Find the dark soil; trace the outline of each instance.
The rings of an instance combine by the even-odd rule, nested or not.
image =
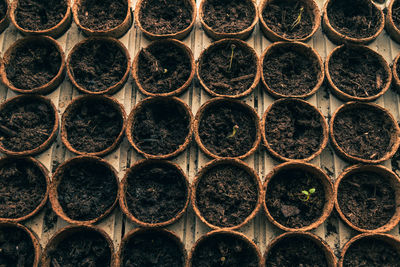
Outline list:
[[[75,220],[91,220],[97,218],[106,212],[113,204],[117,197],[118,189],[118,185],[115,179],[113,172],[104,165],[98,162],[90,161],[80,161],[69,165],[58,179],[61,179],[60,183],[57,189],[58,197],[59,202],[63,210],[68,217]]]
[[[175,240],[174,240],[165,234],[155,231],[148,231],[137,234],[128,241],[125,246],[122,255],[122,267],[183,267],[185,262],[184,255]]]
[[[379,93],[387,82],[387,75],[383,66],[376,55],[358,47],[345,46],[345,47],[337,51],[333,54],[329,63],[329,70],[333,83],[342,91],[350,95],[360,97],[367,97],[375,95]]]
[[[290,170],[282,170],[274,175],[268,186],[265,199],[268,210],[271,216],[279,223],[287,227],[294,228],[299,228],[307,226],[318,220],[322,215],[324,206],[326,201],[324,188],[322,182],[312,174],[306,171],[298,169],[292,169]],[[302,191],[308,191],[313,188],[315,189],[315,193],[311,194],[308,200]]]
[[[233,165],[225,164],[216,166],[206,172],[202,177],[198,184],[196,194],[196,204],[203,217],[211,224],[221,227],[231,227],[241,224],[255,209],[257,202],[259,193],[254,179],[244,169]]]
[[[248,48],[231,42],[223,42],[206,51],[203,55],[199,63],[199,76],[210,90],[221,95],[237,95],[244,92],[250,88],[254,81],[257,73],[257,60]]]
[[[0,20],[1,20],[6,17],[8,7],[6,1],[4,0],[0,0]]]
[[[192,14],[193,10],[188,0],[145,0],[142,5],[140,14],[139,15],[139,19],[142,27],[147,31],[154,34],[169,34],[176,33],[182,31],[187,28],[190,24],[192,20]]]
[[[392,170],[393,171],[399,176],[400,176],[400,148],[395,154],[391,160]]]
[[[70,66],[69,68],[74,78],[79,85],[87,90],[94,92],[103,91],[116,84],[122,79],[127,69],[127,59],[123,50],[112,42],[103,40],[94,40],[85,43],[71,55]]]
[[[33,40],[29,42],[19,46],[11,53],[9,62],[5,66],[7,77],[11,84],[20,89],[28,90],[42,86],[50,82],[56,76],[60,69],[62,60],[60,53],[53,44],[46,40]]]
[[[320,149],[323,138],[323,127],[321,123],[321,117],[319,113],[309,106],[300,102],[291,100],[272,104],[274,105],[266,117],[265,130],[266,139],[273,150],[283,157],[294,159],[303,159],[309,157]]]
[[[281,240],[273,246],[266,257],[266,266],[272,267],[291,266],[314,267],[328,267],[328,263],[324,252],[315,242],[308,238],[296,236],[291,236],[285,238]]]
[[[213,154],[223,157],[236,157],[246,154],[253,146],[256,139],[256,126],[252,114],[245,108],[238,104],[223,101],[209,107],[203,114],[202,118],[199,122],[199,136],[204,146]],[[235,128],[237,129],[235,133]]]
[[[363,107],[359,107],[351,109],[344,110],[337,114],[334,122],[333,133],[337,143],[348,154],[361,158],[371,160],[379,159],[387,153],[391,146],[391,138],[393,126],[389,120],[381,111],[374,109]]]
[[[27,30],[38,31],[50,29],[60,23],[66,14],[67,13],[68,5],[66,0],[19,0],[17,7],[15,11],[15,18],[18,25],[22,28]]]
[[[275,0],[267,4],[264,9],[262,13],[263,18],[266,24],[272,31],[281,36],[285,38],[292,39],[300,39],[305,37],[312,33],[313,27],[314,16],[311,10],[305,5],[301,1],[283,0]]]
[[[379,22],[381,18],[381,15],[377,9],[373,4],[372,1],[364,0],[355,0],[350,2],[347,0],[337,0],[331,2],[327,9],[327,13],[330,24],[334,29],[340,33],[353,38],[364,38],[369,37],[375,34],[380,26]]]
[[[31,239],[28,233],[16,227],[10,226],[1,226],[0,231],[0,266],[9,267],[32,267],[34,262],[35,250]]]
[[[133,120],[133,125],[131,130],[133,139],[137,147],[146,153],[154,155],[164,155],[169,154],[177,150],[185,141],[190,129],[190,118],[183,107],[172,100],[166,99],[160,99],[153,102],[143,105]]]
[[[0,141],[5,148],[9,150],[18,152],[23,151],[32,150],[38,147],[48,140],[54,127],[55,119],[55,115],[52,107],[45,102],[40,100],[35,100],[28,98],[24,98],[7,105],[3,110],[0,110]]]
[[[184,209],[187,199],[187,187],[184,178],[177,168],[167,164],[154,162],[155,163],[139,167],[128,176],[127,181],[126,201],[128,208],[133,215],[139,220],[146,223],[159,223],[168,221],[177,216],[179,212]]]
[[[394,23],[397,28],[400,28],[400,1],[396,0],[397,1],[394,1],[392,8],[392,18]]]
[[[237,237],[222,233],[218,233],[206,238],[197,246],[194,252],[192,266],[195,267],[210,267],[219,266],[242,267],[258,267],[260,263],[259,262],[256,251],[247,243]]]
[[[100,234],[92,230],[84,229],[67,236],[68,237],[63,238],[59,244],[49,252],[51,261],[50,267],[61,267],[59,266],[71,267],[75,266],[80,267],[92,266],[101,267],[109,267],[111,262],[111,251],[105,238]]]
[[[375,267],[379,267],[383,266],[388,267],[400,267],[400,255],[398,251],[391,245],[385,241],[374,238],[364,238],[357,241],[351,245],[344,257],[343,264],[344,267],[362,266]]]
[[[349,176],[341,181],[338,191],[338,202],[341,210],[348,220],[355,225],[364,229],[376,229],[386,224],[393,216],[396,210],[395,192],[387,179],[373,172],[360,172]]]
[[[286,46],[275,47],[269,54],[264,57],[263,64],[263,73],[265,81],[269,88],[277,93],[287,96],[294,96],[307,94],[314,89],[318,82],[318,75],[321,71],[317,59],[313,56],[307,55],[298,51],[289,45],[284,45]]]
[[[250,27],[256,15],[256,11],[250,1],[232,0],[209,0],[204,3],[203,10],[204,14],[203,19],[206,24],[216,32],[221,33],[234,33],[242,31]]]
[[[100,1],[96,0],[84,0],[80,6],[78,10],[78,18],[82,26],[89,29],[97,31],[104,31],[112,29],[118,26],[123,22],[127,15],[128,10],[128,5],[126,0],[104,0]]]
[[[65,118],[65,123],[67,135],[67,138],[73,148],[79,151],[89,153],[102,151],[110,147],[115,142],[121,131],[123,126],[123,118],[120,112],[108,101],[97,99],[84,99],[86,100],[75,103],[73,109]]]
[[[174,91],[181,87],[189,78],[192,68],[190,58],[182,48],[175,44],[167,42],[157,43],[141,50],[138,63],[138,74],[139,82],[146,91],[152,93],[166,93]]]

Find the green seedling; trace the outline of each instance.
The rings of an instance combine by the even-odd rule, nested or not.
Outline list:
[[[302,18],[302,14],[304,10],[304,7],[301,7],[300,10],[299,14],[295,21],[293,22],[291,26],[291,30],[292,30],[300,23]]]
[[[300,198],[300,200],[305,201],[305,202],[309,200],[312,194],[314,194],[316,190],[315,188],[312,188],[307,191],[305,190],[301,191],[301,195],[302,194]]]
[[[235,44],[231,44],[231,50],[230,63],[228,68],[229,72],[231,69],[234,55],[234,51],[236,47],[236,46]]]
[[[227,138],[231,138],[235,136],[239,128],[239,126],[238,125],[234,125],[232,131],[232,133],[231,134],[227,136]]]

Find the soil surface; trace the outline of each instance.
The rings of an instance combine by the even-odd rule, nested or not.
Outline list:
[[[86,266],[109,267],[111,262],[111,250],[105,238],[100,234],[92,230],[84,229],[67,236],[68,237],[63,238],[59,244],[49,252],[50,258],[50,267],[57,267],[64,266],[68,267],[77,266],[82,267]]]
[[[110,102],[99,99],[86,99],[74,104],[73,110],[65,117],[65,123],[67,138],[73,148],[79,151],[89,153],[102,151],[110,147],[115,142],[121,131],[123,126],[123,118],[121,114]]]
[[[34,40],[19,46],[11,53],[9,62],[5,65],[5,69],[7,77],[11,84],[17,88],[26,90],[30,90],[44,85],[50,82],[58,73],[60,69],[62,60],[61,54],[60,54],[55,45],[46,40]]]
[[[348,220],[355,225],[364,229],[375,229],[387,224],[396,211],[396,207],[395,192],[387,179],[373,172],[359,172],[361,173],[356,173],[342,180],[338,190],[338,202],[341,210]]]
[[[350,95],[360,97],[367,97],[375,95],[382,91],[387,81],[387,74],[383,66],[376,55],[363,49],[362,50],[357,47],[344,46],[345,47],[335,52],[332,56],[329,62],[329,73],[334,84],[342,91]]]
[[[314,16],[311,10],[305,4],[300,1],[284,0],[274,0],[266,5],[262,13],[262,16],[267,26],[274,32],[280,36],[290,39],[300,39],[305,37],[312,33],[313,27]]]
[[[223,42],[206,51],[203,55],[199,63],[199,76],[210,90],[221,95],[237,95],[244,92],[250,88],[254,81],[257,73],[257,60],[248,48],[229,42]]]
[[[204,3],[203,10],[204,14],[203,19],[206,24],[216,32],[221,33],[234,33],[242,31],[250,27],[256,15],[256,11],[250,1],[234,0],[209,0]]]
[[[343,264],[344,267],[364,266],[375,267],[387,266],[388,267],[400,267],[400,255],[398,251],[392,246],[388,243],[384,241],[373,238],[364,238],[357,241],[347,250],[347,252],[344,257]]]
[[[273,246],[266,257],[266,266],[272,267],[291,266],[314,267],[328,267],[327,259],[324,252],[315,242],[308,238],[296,236],[291,236],[283,239]]]
[[[294,96],[307,94],[314,89],[318,81],[318,75],[321,71],[317,59],[313,56],[307,55],[296,50],[289,46],[283,47],[275,47],[269,54],[264,57],[263,64],[263,74],[265,81],[269,88],[277,93],[287,96]]]
[[[156,231],[148,231],[137,234],[127,242],[124,248],[122,258],[122,267],[141,267],[145,266],[160,267],[183,267],[185,260],[181,249],[178,245],[175,240],[166,235]]]
[[[381,14],[373,4],[372,1],[360,0],[355,0],[350,2],[347,0],[337,0],[331,2],[327,9],[327,13],[330,24],[334,29],[340,33],[353,38],[364,38],[372,36],[377,32],[380,25]]]
[[[126,201],[129,211],[139,220],[146,223],[159,223],[168,221],[176,217],[180,211],[182,211],[185,206],[188,196],[187,188],[185,180],[179,170],[174,167],[167,164],[159,163],[155,163],[143,166],[130,173],[127,179]]]
[[[121,81],[127,69],[127,59],[123,50],[115,44],[113,42],[100,40],[93,40],[82,45],[71,55],[70,66],[69,68],[78,85],[89,91],[96,92],[103,91],[116,84]]]
[[[9,267],[29,267],[33,266],[35,253],[34,247],[31,239],[28,233],[16,227],[10,226],[1,226],[0,231],[0,266]]]
[[[271,148],[280,155],[292,159],[303,159],[309,157],[320,149],[323,139],[323,127],[321,123],[321,118],[320,114],[308,105],[301,102],[291,100],[272,104],[274,105],[266,117],[265,130],[266,138]]]
[[[187,28],[190,24],[192,20],[192,14],[193,10],[191,6],[189,1],[185,0],[145,0],[142,5],[140,14],[139,15],[139,19],[142,27],[147,31],[154,34],[169,34],[176,33],[182,31]]]
[[[0,141],[5,148],[9,150],[18,152],[36,149],[38,147],[48,140],[54,127],[55,119],[54,109],[45,102],[40,100],[26,99],[27,98],[8,104],[4,109],[0,110]]]
[[[256,140],[257,131],[253,116],[247,109],[238,104],[223,101],[208,107],[203,114],[202,118],[199,122],[199,136],[203,145],[213,154],[223,157],[235,157],[243,155],[250,151]]]
[[[6,15],[8,7],[7,6],[6,0],[0,0],[0,20],[2,20]]]
[[[155,44],[147,48],[143,48],[139,54],[138,69],[138,74],[139,82],[144,89],[148,92],[156,94],[159,93],[166,93],[174,91],[180,88],[189,78],[192,68],[190,58],[182,48],[175,44],[167,42]]]
[[[259,266],[259,262],[256,251],[245,242],[237,237],[226,234],[220,233],[207,238],[201,242],[194,252],[192,264],[193,267],[209,267],[218,266],[257,267]]]
[[[294,228],[299,228],[307,226],[315,222],[322,216],[325,203],[325,192],[322,182],[312,174],[306,171],[298,169],[280,171],[274,175],[268,186],[265,199],[268,210],[271,216],[279,223],[287,227]],[[309,194],[309,198],[301,191],[310,191],[311,189],[315,189],[314,193]]]
[[[68,5],[66,0],[19,0],[17,7],[15,11],[15,18],[18,25],[23,29],[37,31],[50,29],[60,23],[67,13]]]
[[[353,109],[344,110],[337,114],[334,122],[333,133],[337,143],[346,153],[363,159],[374,160],[381,158],[390,150],[391,144],[391,139],[393,126],[387,117],[379,110],[363,107],[351,108]]]
[[[126,0],[104,0],[100,1],[96,0],[84,0],[80,6],[78,10],[78,18],[82,26],[89,29],[97,31],[104,31],[112,29],[118,26],[123,22],[127,15],[128,10],[128,5]]]
[[[67,165],[69,166],[58,179],[61,179],[57,189],[58,197],[59,202],[63,210],[68,217],[75,220],[91,220],[97,218],[106,212],[113,204],[117,197],[118,189],[118,185],[112,171],[102,164],[98,162],[90,161],[82,161]]]
[[[392,16],[393,22],[397,28],[400,28],[400,1],[396,0],[395,0],[393,5],[392,8]]]
[[[172,100],[164,99],[159,99],[159,100],[143,105],[136,115],[133,121],[132,132],[132,137],[137,147],[146,153],[154,155],[164,155],[169,154],[177,150],[185,141],[190,129],[190,118],[187,114],[185,109],[179,104]]]

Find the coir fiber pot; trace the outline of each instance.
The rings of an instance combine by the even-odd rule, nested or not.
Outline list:
[[[9,18],[10,8],[10,4],[8,0],[1,0],[4,2],[3,4],[5,8],[6,9],[3,17],[1,18],[0,19],[0,33],[2,33],[9,25]]]
[[[398,9],[398,0],[391,0],[388,7],[387,8],[387,13],[385,17],[386,18],[385,23],[385,28],[391,39],[397,42],[398,43],[400,43],[400,31],[399,26],[398,15],[396,14],[395,16],[394,11],[395,4]]]
[[[399,55],[397,55],[393,63],[392,69],[393,83],[393,87],[398,91],[396,92],[400,92],[400,78],[399,76],[400,66],[398,66],[399,61],[400,57],[400,53]]]

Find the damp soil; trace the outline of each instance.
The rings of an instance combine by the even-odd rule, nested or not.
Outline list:
[[[34,246],[31,238],[28,233],[21,229],[13,226],[1,226],[0,229],[0,266],[9,267],[28,267],[33,266],[35,254]]]
[[[257,74],[257,58],[254,56],[249,48],[230,42],[223,42],[206,51],[202,56],[199,63],[199,76],[207,87],[214,92],[221,95],[238,95],[248,90],[253,83]]]
[[[59,71],[61,66],[62,58],[60,53],[55,45],[46,40],[40,39],[36,39],[21,45],[14,49],[10,56],[9,62],[5,64],[5,69],[8,80],[14,87],[25,90],[30,90],[45,85],[55,78]]]
[[[322,216],[325,203],[325,192],[322,182],[311,173],[300,169],[292,169],[290,170],[284,170],[280,171],[274,175],[268,185],[265,201],[270,215],[279,223],[287,227],[294,228],[300,228],[310,225],[318,220]],[[309,191],[314,188],[315,190],[308,199],[306,195],[301,192],[304,191]]]
[[[322,145],[323,137],[323,126],[321,122],[321,116],[318,112],[308,105],[302,102],[287,100],[289,101],[278,102],[274,104],[266,116],[265,127],[265,136],[272,150],[283,157],[293,159],[304,159],[309,157],[318,151]]]
[[[300,1],[284,0],[273,0],[267,4],[262,12],[262,16],[268,28],[278,35],[288,39],[299,39],[304,38],[311,34],[313,27],[314,16],[312,12],[309,7]]]
[[[68,5],[66,0],[19,0],[17,7],[15,11],[15,18],[18,25],[25,30],[38,31],[50,29],[60,23],[67,13]]]
[[[121,48],[114,43],[107,40],[96,39],[91,41],[90,41],[83,44],[71,54],[69,69],[77,84],[89,91],[94,92],[104,91],[120,82],[123,78],[127,70],[127,64],[128,66],[127,58],[122,48]]]
[[[82,26],[91,30],[98,31],[104,31],[116,28],[118,26],[124,21],[127,15],[128,11],[128,5],[126,0],[104,0],[100,1],[96,0],[83,0],[78,11],[78,17],[79,21]]]
[[[139,15],[139,19],[142,27],[147,31],[154,34],[171,34],[176,33],[182,31],[188,27],[191,23],[193,10],[188,0],[144,0],[142,3],[141,11]]]
[[[363,229],[376,229],[388,223],[395,213],[396,209],[396,205],[395,192],[387,179],[373,172],[358,172],[360,173],[355,173],[343,179],[340,184],[338,190],[338,203],[341,210],[347,219],[354,225]]]
[[[55,119],[54,111],[51,106],[42,100],[34,99],[27,97],[8,104],[0,111],[0,141],[5,148],[11,151],[19,152],[36,149],[37,148],[48,140],[54,127]]]
[[[159,162],[141,166],[128,174],[127,181],[127,186],[125,194],[125,199],[129,210],[135,218],[146,223],[159,223],[168,221],[174,218],[184,209],[188,196],[188,191],[185,179],[176,167],[171,165]]]
[[[392,18],[393,22],[397,28],[400,28],[400,1],[396,0],[395,0],[392,7]]]
[[[7,0],[0,0],[0,20],[4,19],[6,16],[8,7],[6,1]]]
[[[75,102],[73,107],[65,117],[65,125],[67,138],[72,147],[78,151],[89,153],[100,152],[110,147],[117,139],[123,127],[123,117],[119,110],[108,101],[99,99],[86,99]]]
[[[161,232],[149,230],[151,231],[145,231],[134,235],[126,244],[122,253],[122,263],[121,267],[141,267],[145,266],[164,267],[183,267],[185,263],[185,257],[181,249],[175,240]]]
[[[168,93],[176,90],[183,86],[189,78],[192,69],[190,57],[189,57],[184,49],[173,43],[167,42],[160,43],[155,43],[147,48],[142,49],[139,55],[137,74],[138,74],[138,81],[145,91],[155,94]]]

